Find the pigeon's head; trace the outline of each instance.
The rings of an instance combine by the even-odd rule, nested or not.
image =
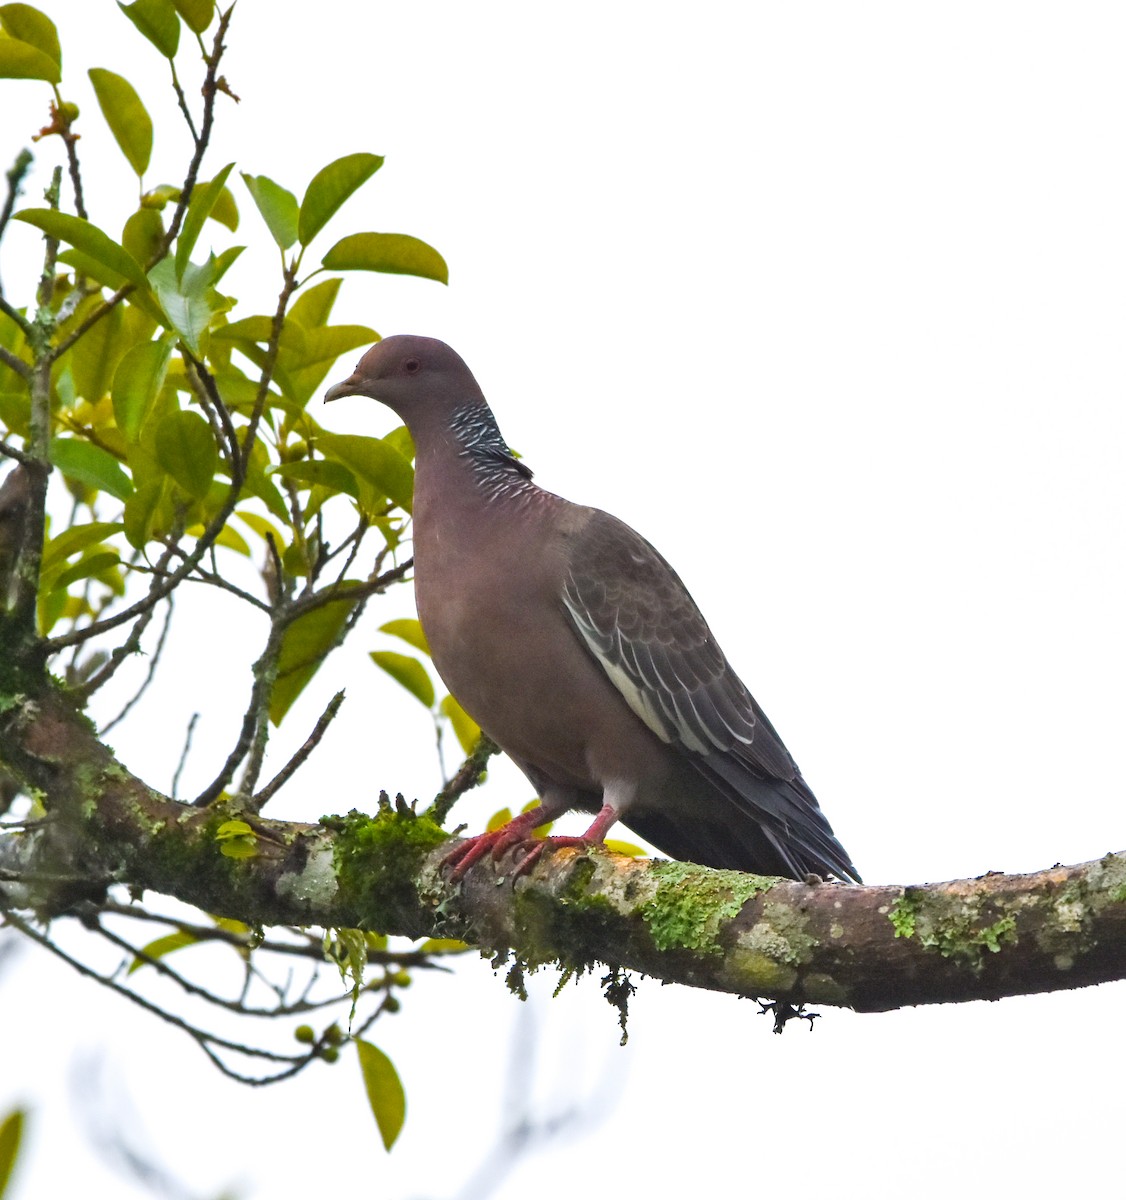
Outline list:
[[[394,335],[379,342],[364,355],[351,376],[329,388],[323,397],[326,402],[353,395],[370,397],[387,405],[410,426],[425,419],[445,415],[468,400],[483,398],[467,366],[456,352],[440,340],[416,335]]]

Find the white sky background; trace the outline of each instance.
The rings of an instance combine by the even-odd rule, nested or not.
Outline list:
[[[909,883],[1086,860],[1123,846],[1121,748],[1126,709],[1123,284],[1126,279],[1123,8],[1112,4],[320,4],[241,2],[224,70],[242,105],[224,104],[206,175],[231,159],[300,193],[316,169],[339,154],[371,149],[388,162],[320,239],[359,229],[414,233],[449,260],[452,285],[354,274],[334,318],[447,339],[473,367],[507,435],[548,487],[623,516],[673,559],[734,663],[778,727],[867,880]],[[602,1095],[585,1136],[523,1159],[496,1197],[644,1186],[658,1194],[829,1189],[844,1197],[1091,1189],[1119,1174],[1122,987],[864,1018],[834,1011],[777,1039],[749,1003],[646,982],[632,1004],[629,1048],[619,1051],[614,1016],[591,981],[533,1009],[540,1045],[533,1114]],[[496,1134],[509,1047],[524,1010],[480,962],[451,977],[418,977],[400,1016],[372,1032],[404,1074],[410,1112],[399,1146],[383,1156],[351,1061],[259,1094],[223,1082],[184,1039],[28,951],[0,982],[0,1111],[19,1099],[35,1108],[31,1148],[13,1200],[52,1195],[144,1196],[98,1165],[74,1130],[64,1083],[75,1053],[104,1046],[140,1114],[137,1136],[197,1193],[300,1197],[330,1186],[356,1195],[453,1197]],[[344,714],[272,815],[302,818],[373,803],[379,786],[429,798],[439,782],[429,723],[365,659],[380,621],[406,612],[406,593],[370,617],[347,657],[331,661],[282,729],[297,745],[335,688],[349,688]],[[130,175],[97,114],[84,69],[104,65],[132,79],[159,123],[151,183],[174,181],[184,146],[159,61],[111,3],[43,3],[63,29],[64,93],[83,107],[85,159],[115,168],[87,174],[89,208],[113,232],[131,209]],[[229,672],[248,635],[216,605],[166,666],[164,686],[117,748],[144,779],[166,788],[189,714],[205,708],[184,790],[213,775],[249,681]],[[0,81],[4,167],[43,119],[46,86]],[[249,251],[235,269],[240,316],[273,309],[275,263]],[[529,794],[515,772],[496,771],[493,786],[457,811],[471,826]],[[350,400],[316,416],[340,431],[383,433],[394,420],[377,406]],[[16,297],[35,239],[15,229],[1,265],[8,296]],[[246,237],[259,219],[238,183]]]

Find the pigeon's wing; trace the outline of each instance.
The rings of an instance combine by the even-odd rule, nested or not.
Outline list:
[[[831,829],[786,747],[718,646],[704,618],[679,577],[659,552],[626,524],[598,511],[570,540],[562,601],[580,638],[635,713],[658,737],[682,751],[690,762],[732,806],[731,821],[749,818],[757,823],[790,873],[799,877],[812,870],[858,880],[856,871]]]

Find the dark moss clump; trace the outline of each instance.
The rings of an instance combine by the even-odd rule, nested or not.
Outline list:
[[[515,899],[517,927],[522,961],[531,969],[554,962],[563,970],[583,972],[598,960],[593,947],[604,943],[606,925],[615,922],[617,915],[612,904],[599,895],[583,896],[569,882],[567,891],[576,893],[554,899],[532,889],[517,892]]]
[[[375,817],[353,810],[345,816],[325,816],[320,824],[334,832],[334,861],[342,902],[357,915],[357,925],[378,924],[381,928],[393,924],[395,914],[417,914],[418,902],[416,880],[423,861],[432,850],[448,838],[448,834],[426,815],[419,815],[398,796],[394,806],[383,794]]]

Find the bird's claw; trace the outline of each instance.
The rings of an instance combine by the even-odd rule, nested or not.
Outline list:
[[[600,843],[583,836],[555,836],[536,838],[502,828],[472,837],[460,843],[442,859],[442,867],[453,866],[450,876],[451,882],[459,882],[473,865],[488,855],[496,862],[509,852],[523,850],[523,855],[516,860],[509,874],[514,878],[529,873],[547,848],[556,849],[564,847],[576,847],[587,849]]]

